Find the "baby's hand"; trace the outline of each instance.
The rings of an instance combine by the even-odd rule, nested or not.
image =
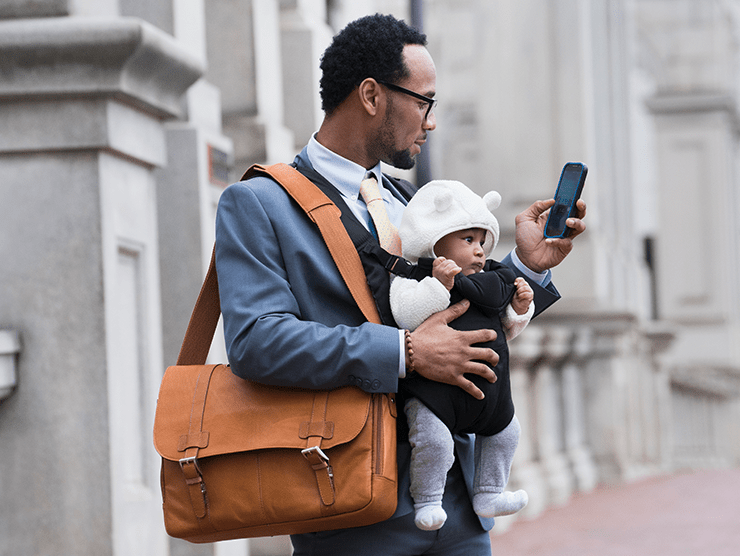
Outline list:
[[[521,315],[526,313],[534,296],[532,289],[524,278],[518,277],[514,283],[517,289],[515,294],[511,302],[512,307],[517,314]]]
[[[448,290],[451,290],[454,285],[454,276],[462,270],[454,261],[442,257],[438,257],[433,262],[432,273],[433,277],[440,281]]]

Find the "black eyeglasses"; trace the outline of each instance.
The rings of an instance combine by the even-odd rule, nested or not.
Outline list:
[[[425,114],[425,120],[428,120],[429,116],[436,105],[437,104],[437,100],[420,94],[410,90],[394,84],[379,80],[375,80],[380,84],[385,86],[391,89],[405,94],[425,102],[429,105]]]

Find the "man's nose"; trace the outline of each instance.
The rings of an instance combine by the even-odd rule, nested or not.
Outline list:
[[[437,128],[436,127],[436,116],[434,112],[431,112],[428,117],[426,117],[423,123],[423,129],[430,131],[432,131]]]

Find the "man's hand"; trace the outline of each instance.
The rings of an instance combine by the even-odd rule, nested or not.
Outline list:
[[[431,380],[458,386],[477,399],[484,399],[484,394],[474,383],[464,377],[465,373],[478,374],[493,384],[496,380],[496,375],[483,361],[487,362],[494,366],[498,363],[499,357],[492,349],[480,347],[473,347],[473,344],[495,340],[497,332],[487,329],[472,331],[458,331],[449,327],[448,324],[463,314],[468,308],[471,302],[464,300],[443,311],[434,314],[425,321],[411,334],[413,349],[414,369],[421,375]]]
[[[573,248],[572,240],[587,228],[582,220],[586,213],[586,204],[581,198],[576,202],[577,216],[567,219],[566,224],[572,231],[569,237],[556,239],[544,237],[544,230],[550,208],[555,204],[554,198],[546,201],[537,201],[516,217],[516,252],[521,262],[534,272],[543,272],[560,264]]]

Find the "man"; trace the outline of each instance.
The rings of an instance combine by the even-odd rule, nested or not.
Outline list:
[[[227,349],[232,370],[238,375],[265,384],[328,389],[354,384],[370,392],[396,392],[410,362],[403,332],[394,326],[367,323],[342,280],[315,225],[278,185],[263,176],[230,186],[222,195],[217,216],[216,259]],[[405,183],[390,180],[380,173],[380,161],[402,168],[411,168],[429,133],[437,126],[433,110],[436,79],[434,64],[425,46],[426,37],[391,16],[374,15],[353,22],[338,34],[322,58],[321,94],[325,118],[319,130],[293,163],[341,208],[343,221],[353,239],[372,240],[370,217],[358,191],[368,170],[382,183],[383,202],[390,218],[397,225],[411,192]],[[399,496],[397,512],[391,519],[368,527],[292,536],[295,554],[399,555],[434,554],[490,555],[488,532],[493,520],[479,519],[472,510],[468,492],[472,482],[473,456],[470,437],[456,436],[457,462],[449,474],[443,503],[448,512],[448,523],[438,531],[423,531],[414,526],[413,505],[408,490],[409,438],[399,435]],[[414,370],[429,379],[456,385],[479,399],[483,394],[464,374],[477,374],[492,382],[496,376],[484,362],[495,366],[499,357],[491,350],[473,345],[495,339],[493,330],[459,332],[446,325],[467,310],[465,301],[429,318],[411,334]],[[517,250],[504,261],[529,280],[535,290],[535,304],[540,310],[560,297],[549,282],[549,269],[561,262],[572,248],[571,240],[543,240],[543,213],[553,202],[537,202],[517,217]],[[570,220],[574,238],[586,228],[580,218]],[[580,216],[585,215],[585,205],[580,204]]]

